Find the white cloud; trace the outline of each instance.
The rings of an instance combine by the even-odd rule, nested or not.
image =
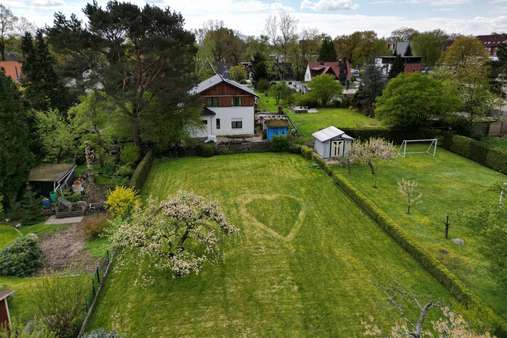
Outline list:
[[[360,6],[356,5],[353,0],[303,0],[301,4],[301,9],[308,9],[316,11],[330,11],[349,10],[356,9]]]
[[[66,3],[62,0],[35,0],[31,2],[31,5],[37,7],[53,7],[62,6]]]

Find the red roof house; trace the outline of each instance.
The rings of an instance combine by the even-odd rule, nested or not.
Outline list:
[[[491,58],[496,58],[497,54],[496,53],[498,49],[499,46],[504,43],[507,43],[507,34],[493,34],[489,35],[483,35],[477,36],[477,40],[478,38],[484,45],[489,54]]]
[[[4,72],[7,77],[10,77],[13,81],[18,82],[20,81],[22,74],[22,63],[17,61],[0,61],[0,69]]]
[[[319,75],[328,74],[334,76],[336,80],[340,79],[341,66],[344,66],[346,68],[343,70],[345,73],[345,79],[349,81],[351,80],[352,76],[351,66],[349,62],[339,63],[341,62],[311,62],[307,64],[307,69],[305,75],[305,82],[311,81],[314,77]]]

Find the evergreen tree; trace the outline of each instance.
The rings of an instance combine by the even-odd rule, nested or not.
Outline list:
[[[501,72],[505,75],[507,75],[507,42],[505,42],[499,46],[497,50],[497,54],[499,67]]]
[[[22,42],[22,51],[25,58],[25,62],[23,68],[24,79],[23,83],[26,88],[26,96],[32,107],[37,110],[45,111],[51,109],[57,109],[63,113],[69,106],[69,101],[66,89],[61,82],[55,70],[55,62],[49,52],[48,46],[40,29],[37,33],[34,44],[30,33],[26,33]]]
[[[252,64],[253,72],[253,78],[255,83],[257,84],[260,80],[265,79],[263,80],[268,80],[269,77],[265,58],[264,57],[260,52],[256,52],[253,58]]]
[[[32,139],[30,131],[28,110],[15,84],[0,71],[0,192],[4,197],[7,206],[13,206],[19,192],[25,183],[30,169],[33,163],[33,156],[30,149]]]
[[[390,70],[389,77],[390,78],[394,78],[398,76],[400,74],[404,72],[405,65],[404,62],[403,58],[399,55],[396,55],[396,56]]]
[[[20,203],[21,208],[20,213],[21,211],[21,219],[24,225],[32,225],[41,222],[42,218],[42,210],[41,201],[38,197],[36,193],[32,191],[29,185],[28,185],[24,193]]]
[[[334,43],[330,37],[325,37],[322,42],[321,48],[319,54],[319,59],[317,59],[321,62],[335,62],[337,59],[337,54],[335,48]]]
[[[357,93],[355,97],[356,104],[358,108],[369,116],[373,117],[375,112],[375,104],[376,98],[381,95],[386,83],[386,79],[383,75],[381,71],[377,66],[373,65],[369,65],[365,70],[363,77],[363,80]]]

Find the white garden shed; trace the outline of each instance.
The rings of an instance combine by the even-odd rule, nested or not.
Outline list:
[[[351,149],[351,145],[354,139],[348,135],[343,131],[333,126],[329,127],[321,130],[313,134],[314,140],[314,151],[320,155],[324,159],[335,159],[345,157]]]

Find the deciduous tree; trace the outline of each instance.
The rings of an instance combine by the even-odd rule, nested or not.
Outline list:
[[[341,94],[344,88],[337,82],[333,76],[326,74],[314,77],[308,84],[308,87],[311,91],[311,95],[319,102],[321,106],[327,106],[333,98]]]
[[[133,215],[130,221],[122,223],[112,236],[112,240],[115,246],[121,249],[129,251],[135,251],[144,256],[154,259],[158,267],[169,272],[178,277],[199,273],[204,263],[219,257],[221,250],[220,245],[224,238],[238,232],[237,228],[228,221],[218,205],[203,198],[187,192],[179,192],[177,195],[160,203],[160,204],[150,199],[144,209],[138,209]]]
[[[70,124],[67,121],[57,110],[50,110],[45,112],[40,111],[35,113],[37,130],[40,140],[41,140],[46,160],[59,163],[63,161],[73,161],[76,154],[76,138]]]
[[[446,46],[449,36],[443,31],[438,29],[432,31],[417,33],[413,35],[411,40],[414,51],[414,55],[421,56],[425,65],[430,67],[434,67],[438,62],[441,58]]]
[[[6,42],[8,36],[14,33],[15,25],[18,19],[12,12],[9,8],[6,7],[2,4],[0,4],[0,56],[2,61],[5,61],[6,57],[5,58]]]
[[[398,182],[398,186],[401,194],[406,198],[407,206],[407,214],[410,214],[413,206],[422,198],[422,194],[418,190],[418,185],[416,181],[402,179]]]
[[[413,74],[401,74],[390,81],[384,90],[382,96],[377,98],[376,113],[377,117],[389,125],[396,127],[415,129],[425,125],[433,118],[444,118],[448,113],[455,112],[459,109],[461,102],[458,92],[453,87],[444,85],[443,81],[437,80],[427,75],[415,73]]]
[[[239,64],[239,65],[234,66],[229,69],[229,75],[232,80],[239,82],[243,81],[248,79],[248,75],[247,71],[244,66]]]

